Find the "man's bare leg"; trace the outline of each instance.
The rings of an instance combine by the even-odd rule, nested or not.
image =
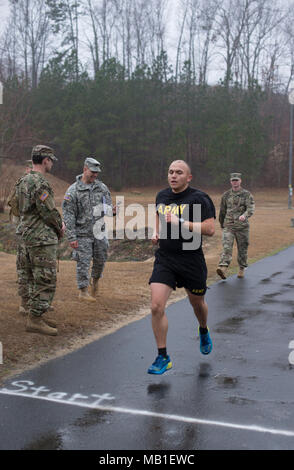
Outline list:
[[[154,363],[149,367],[148,372],[150,374],[162,374],[166,371],[172,368],[172,363],[166,349],[168,325],[168,320],[165,311],[166,304],[172,290],[169,286],[159,283],[151,283],[151,299],[152,321],[152,327],[158,350],[158,355]]]
[[[190,291],[186,290],[190,302],[193,308],[195,316],[198,320],[199,324],[200,348],[201,354],[208,355],[212,350],[212,343],[209,332],[207,326],[208,311],[208,307],[206,302],[204,296],[198,296],[191,293]]]
[[[206,328],[207,326],[208,311],[208,307],[204,296],[200,296],[193,294],[189,291],[186,289],[187,294],[190,302],[192,306],[196,317],[198,321],[201,328]]]
[[[152,326],[154,335],[158,349],[166,347],[168,326],[168,320],[165,311],[166,304],[168,300],[172,290],[172,288],[167,285],[159,283],[151,283],[151,300],[152,322]]]

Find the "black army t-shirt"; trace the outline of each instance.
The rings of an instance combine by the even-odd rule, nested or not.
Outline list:
[[[187,253],[188,255],[197,254],[202,255],[202,239],[200,234],[196,234],[184,229],[179,222],[179,226],[170,223],[166,223],[165,219],[165,215],[169,212],[176,215],[180,219],[192,222],[202,222],[207,219],[216,217],[214,204],[209,196],[204,192],[188,186],[185,190],[180,193],[174,193],[170,187],[159,192],[156,197],[156,208],[160,221],[160,230],[159,251],[170,253]]]

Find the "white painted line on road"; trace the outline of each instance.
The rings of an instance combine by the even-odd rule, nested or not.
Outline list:
[[[48,396],[34,395],[30,393],[15,392],[4,389],[0,390],[0,394],[5,395],[37,399],[60,404],[69,405],[101,411],[110,412],[123,413],[138,416],[143,416],[175,421],[186,423],[216,426],[240,430],[257,432],[262,433],[266,433],[288,437],[294,437],[294,431],[270,428],[257,425],[247,425],[211,420],[202,419],[177,415],[160,413],[145,410],[133,409],[122,407],[100,405],[96,403],[85,403],[74,399],[68,400],[53,398]],[[108,394],[101,395],[101,400],[103,396],[107,398]]]

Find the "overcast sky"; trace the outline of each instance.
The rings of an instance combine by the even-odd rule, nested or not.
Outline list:
[[[8,15],[9,11],[9,1],[7,0],[0,0],[0,10],[1,16],[0,14],[1,19],[0,23],[1,27],[2,28],[5,20]]]

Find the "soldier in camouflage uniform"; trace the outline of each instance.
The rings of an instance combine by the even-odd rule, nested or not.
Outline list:
[[[54,160],[57,160],[51,148],[43,145],[36,145],[32,151],[33,170],[27,175],[21,178],[15,188],[15,200],[13,205],[19,212],[20,220],[15,233],[21,240],[21,249],[19,253],[17,265],[19,280],[19,292],[28,315],[26,327],[26,331],[52,335],[57,335],[56,324],[43,315],[48,311],[54,296],[56,287],[56,261],[58,240],[64,235],[64,228],[61,216],[55,206],[53,190],[45,176],[51,170]]]
[[[217,270],[218,275],[223,279],[226,279],[226,272],[232,259],[232,253],[234,241],[236,239],[238,254],[237,260],[239,265],[238,277],[243,279],[245,270],[247,266],[247,254],[249,242],[249,224],[248,219],[253,215],[255,208],[254,200],[251,193],[241,187],[241,173],[231,173],[230,178],[232,188],[223,194],[221,201],[219,216],[219,220],[220,224],[223,229],[222,240],[223,246],[223,250]]]
[[[22,178],[26,175],[30,173],[32,169],[32,160],[27,160],[23,163],[25,163],[25,172],[23,176],[18,179],[13,188],[9,196],[7,203],[10,208],[9,213],[10,219],[12,223],[16,226],[20,223],[20,215],[17,206],[13,206],[16,202],[16,188],[19,184]],[[19,292],[22,292],[23,290],[21,287],[22,281],[20,264],[20,260],[23,255],[24,246],[20,237],[17,237],[17,243],[16,266],[18,278],[19,288]],[[19,308],[19,312],[23,315],[27,315],[26,306],[27,308],[27,303],[23,297],[21,297],[21,304]]]
[[[112,202],[109,190],[97,177],[99,172],[101,171],[100,164],[95,158],[87,157],[84,163],[83,174],[76,177],[76,182],[70,186],[66,192],[62,206],[64,220],[66,227],[66,232],[70,245],[73,249],[73,258],[77,263],[77,283],[79,291],[79,299],[87,301],[94,302],[98,289],[98,281],[102,274],[107,257],[108,245],[107,234],[105,228],[104,215],[115,215],[116,208],[112,206]],[[90,269],[91,261],[93,261],[91,275],[92,280],[91,285],[91,293],[88,292],[88,287],[90,283]]]

